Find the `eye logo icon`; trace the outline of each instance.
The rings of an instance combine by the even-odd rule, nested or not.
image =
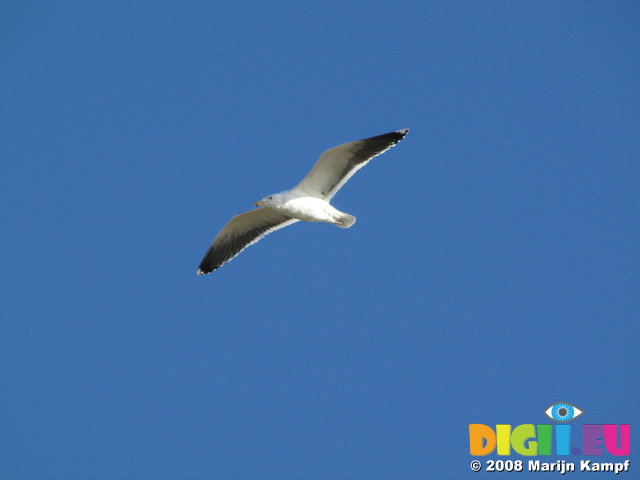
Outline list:
[[[544,413],[552,420],[558,422],[568,422],[573,420],[579,416],[584,412],[574,405],[564,402],[559,402],[549,406]]]

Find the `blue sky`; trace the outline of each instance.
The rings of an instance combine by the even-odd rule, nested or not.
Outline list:
[[[3,173],[0,200],[3,228],[0,354],[0,477],[16,479],[285,479],[478,478],[469,468],[468,423],[551,423],[542,413],[552,402],[569,401],[584,411],[583,423],[629,423],[638,428],[639,245],[640,165],[640,5],[636,2],[320,2],[3,2],[0,8],[0,153]],[[360,171],[334,199],[336,207],[359,218],[349,231],[322,224],[299,224],[271,235],[207,278],[194,275],[201,258],[223,223],[265,195],[294,186],[326,147],[402,128],[412,129],[404,141]]]

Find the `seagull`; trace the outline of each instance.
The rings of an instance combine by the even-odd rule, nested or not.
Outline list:
[[[350,178],[373,158],[385,152],[395,145],[407,135],[409,128],[339,145],[324,151],[308,174],[292,189],[270,195],[254,203],[257,208],[238,215],[232,218],[217,235],[202,260],[197,271],[197,275],[206,275],[217,269],[234,258],[246,248],[257,242],[270,233],[300,221],[329,223],[341,228],[349,228],[355,223],[356,217],[338,210],[330,204],[331,199]]]

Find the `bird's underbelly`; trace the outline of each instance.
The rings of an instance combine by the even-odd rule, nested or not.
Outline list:
[[[332,206],[326,201],[318,198],[310,197],[301,197],[289,200],[279,207],[279,210],[292,217],[301,220],[311,222],[327,222],[332,223],[343,214]]]

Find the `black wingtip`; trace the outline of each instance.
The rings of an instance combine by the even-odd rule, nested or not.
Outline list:
[[[406,136],[409,132],[409,131],[410,130],[408,128],[397,130],[391,133],[394,135],[394,141],[395,141],[394,145],[406,137]]]
[[[220,267],[222,265],[216,265],[210,262],[206,262],[203,260],[197,271],[197,275],[199,276],[203,276],[207,275],[211,273]]]
[[[212,245],[207,251],[201,261],[198,268],[197,273],[198,276],[203,276],[209,274],[221,266],[222,263],[215,260],[215,254],[216,250]]]
[[[386,141],[390,141],[392,146],[393,146],[403,139],[408,133],[410,129],[406,128],[368,138],[362,140],[364,141],[379,140]]]
[[[385,137],[390,138],[393,142],[392,146],[394,146],[399,142],[404,139],[407,134],[408,134],[409,130],[408,128],[404,128],[406,129],[402,129],[391,132],[389,134],[381,135],[381,137]]]

